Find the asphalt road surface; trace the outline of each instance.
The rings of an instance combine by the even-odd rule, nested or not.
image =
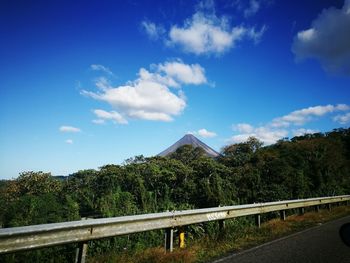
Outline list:
[[[350,216],[348,216],[295,234],[273,241],[251,249],[214,261],[216,263],[278,263],[350,263],[350,247],[347,247],[341,240],[339,234],[340,227],[344,224],[350,222]]]

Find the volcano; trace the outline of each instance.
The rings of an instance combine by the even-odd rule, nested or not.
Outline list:
[[[157,155],[164,157],[169,155],[174,152],[180,147],[184,145],[190,145],[195,148],[199,147],[203,149],[205,154],[206,155],[213,158],[219,156],[219,153],[214,150],[210,147],[191,134],[186,134],[186,135],[172,145],[168,148]]]

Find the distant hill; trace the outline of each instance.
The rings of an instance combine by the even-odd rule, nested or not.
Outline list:
[[[67,180],[69,176],[58,175],[56,176],[52,176],[53,178],[58,180],[63,181]]]
[[[194,147],[194,148],[199,147],[203,149],[206,155],[213,158],[219,156],[219,153],[214,150],[210,147],[191,134],[186,134],[186,135],[172,145],[170,147],[158,154],[158,156],[162,156],[164,157],[169,155],[174,152],[180,147],[184,145],[190,145]]]

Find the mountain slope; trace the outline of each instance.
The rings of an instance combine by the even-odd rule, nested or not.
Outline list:
[[[210,147],[191,134],[187,134],[179,140],[168,148],[162,152],[157,155],[160,156],[166,156],[174,152],[180,147],[184,145],[190,145],[194,147],[194,148],[198,147],[202,148],[207,156],[211,157],[215,157],[219,156],[219,153],[214,150]]]

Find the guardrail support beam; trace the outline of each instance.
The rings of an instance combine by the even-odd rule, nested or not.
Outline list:
[[[330,212],[332,210],[332,206],[329,202],[329,204],[327,204],[327,208]]]
[[[255,223],[258,228],[262,227],[261,226],[261,216],[262,215],[259,214],[255,215]]]
[[[305,209],[306,208],[302,207],[300,208],[299,209],[299,215],[303,215],[305,213]]]
[[[165,231],[165,248],[166,252],[172,252],[173,250],[173,232],[174,232],[173,228],[167,228]]]
[[[317,205],[315,207],[315,212],[317,212],[318,213],[320,209],[320,207],[321,206]]]
[[[88,243],[86,242],[82,242],[84,243],[79,243],[78,246],[76,253],[76,256],[75,263],[85,263],[86,259],[87,252],[88,248]]]
[[[219,227],[219,231],[222,232],[225,228],[225,221],[224,220],[220,220],[218,221]]]
[[[280,211],[280,219],[283,221],[287,220],[286,219],[286,212],[287,211],[284,210]]]

